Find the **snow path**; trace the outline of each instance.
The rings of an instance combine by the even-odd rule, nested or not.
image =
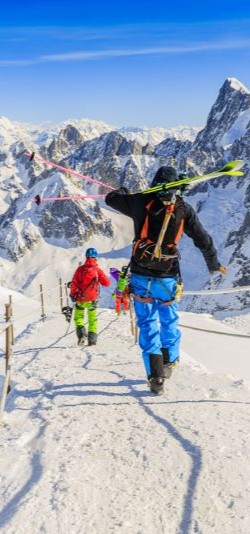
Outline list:
[[[0,531],[4,534],[35,534],[39,533],[66,534],[180,534],[201,533],[245,534],[250,531],[249,502],[250,493],[249,440],[249,426],[250,399],[249,390],[243,380],[212,373],[195,360],[184,353],[181,364],[166,385],[166,394],[155,398],[147,389],[139,348],[133,344],[128,317],[116,318],[113,311],[101,309],[99,313],[99,344],[95,347],[77,348],[74,332],[63,338],[67,325],[63,317],[57,313],[51,313],[45,323],[33,323],[18,336],[13,361],[13,389],[8,398],[4,427],[0,428],[1,457],[0,484],[1,492]],[[185,331],[185,338],[196,336],[194,332]],[[225,358],[230,341],[224,340]],[[205,340],[213,338],[217,334],[205,334]],[[238,339],[239,346],[249,340]]]

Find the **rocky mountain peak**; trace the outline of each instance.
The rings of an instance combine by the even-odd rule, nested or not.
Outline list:
[[[212,107],[208,117],[207,123],[205,127],[198,135],[195,141],[193,148],[197,150],[211,150],[220,147],[222,138],[226,132],[228,132],[240,115],[249,110],[250,110],[250,92],[239,82],[234,78],[227,78],[221,88],[219,94],[215,103]]]
[[[49,146],[45,149],[46,157],[58,159],[61,159],[71,151],[75,150],[83,144],[85,140],[77,128],[70,124],[68,124],[64,129],[60,131],[58,136],[53,139]]]

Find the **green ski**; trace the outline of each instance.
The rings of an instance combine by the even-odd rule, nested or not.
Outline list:
[[[178,188],[184,185],[194,185],[219,177],[223,175],[234,176],[244,176],[243,172],[239,170],[244,166],[245,162],[242,160],[235,160],[226,164],[226,165],[219,169],[210,173],[198,176],[184,178],[177,181],[158,185],[148,189],[142,191],[143,194],[147,194],[169,189]]]

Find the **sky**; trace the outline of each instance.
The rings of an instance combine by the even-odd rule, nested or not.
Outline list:
[[[0,529],[2,534],[49,534],[111,534],[156,534],[191,533],[242,534],[250,533],[249,498],[250,461],[249,426],[249,339],[241,336],[250,332],[250,316],[232,317],[229,325],[203,314],[181,314],[182,343],[180,364],[165,383],[165,394],[159,397],[153,396],[148,389],[140,351],[131,332],[130,315],[123,315],[117,320],[114,309],[100,308],[98,312],[99,336],[97,346],[78,348],[73,324],[66,335],[68,324],[60,312],[58,287],[52,287],[49,275],[46,282],[53,299],[46,300],[46,321],[40,321],[40,302],[11,291],[14,310],[15,341],[12,362],[12,388],[7,398],[0,435]],[[0,310],[11,290],[0,288]],[[0,394],[5,370],[4,361],[0,352]]]
[[[168,127],[186,124],[193,126],[203,126],[221,87],[227,77],[234,77],[250,88],[250,72],[248,67],[250,59],[250,5],[248,1],[212,0],[208,3],[158,0],[152,1],[137,1],[127,0],[126,4],[112,1],[97,1],[87,2],[76,0],[71,4],[67,1],[22,2],[18,1],[1,4],[0,33],[0,115],[16,121],[29,122],[62,121],[71,118],[86,118],[104,121],[115,126],[129,126]]]

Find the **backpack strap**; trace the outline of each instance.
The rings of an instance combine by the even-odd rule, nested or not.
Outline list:
[[[85,287],[84,291],[80,294],[79,292],[78,296],[81,298],[83,298],[85,296],[87,289],[88,289],[97,282],[98,284],[98,275],[96,274],[92,279],[89,284]],[[84,274],[83,272],[83,276],[82,280],[84,280]],[[88,267],[91,268],[93,267]]]
[[[166,206],[165,215],[162,225],[162,227],[157,240],[152,256],[152,261],[156,258],[160,258],[162,253],[161,250],[161,246],[166,233],[167,228],[171,218],[174,214],[175,205],[176,201],[176,196],[175,192],[172,196],[171,200],[166,203],[165,206]]]
[[[148,226],[149,212],[150,208],[152,205],[154,201],[154,199],[152,199],[146,206],[147,213],[140,233],[139,239],[147,238],[148,236]]]

